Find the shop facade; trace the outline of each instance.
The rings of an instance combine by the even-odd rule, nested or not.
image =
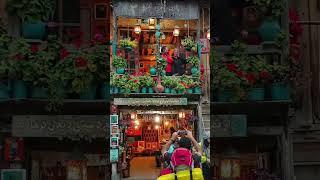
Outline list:
[[[169,140],[173,130],[189,129],[200,143],[203,136],[204,128],[202,117],[202,101],[207,91],[209,79],[199,80],[209,73],[201,70],[209,67],[209,27],[208,20],[209,12],[207,8],[203,8],[199,2],[190,0],[186,1],[168,1],[113,1],[113,20],[111,24],[111,37],[113,41],[112,56],[112,62],[116,61],[119,56],[123,58],[128,62],[124,73],[118,72],[118,68],[113,65],[112,69],[116,76],[111,92],[111,118],[119,119],[117,124],[111,124],[111,139],[117,139],[118,143],[111,141],[111,151],[119,151],[118,158],[113,162],[112,178],[131,178],[144,179],[157,178],[160,174],[162,163],[160,152],[164,144]],[[169,56],[173,56],[176,50],[186,59],[193,57],[199,59],[193,64],[187,62],[182,73],[174,76],[169,76],[163,67],[162,52],[163,46],[167,47]],[[142,86],[134,90],[127,86],[115,83],[117,79],[126,78],[128,83],[134,78],[138,84],[144,76],[153,80],[153,86],[146,88]],[[179,84],[183,83],[183,77],[199,83],[195,86],[178,88],[173,85],[167,86],[163,79],[173,82],[176,78]],[[187,50],[183,43],[186,38],[192,39],[195,43],[193,50]],[[136,45],[128,50],[121,45],[123,40],[135,41]],[[136,167],[141,159],[142,169]],[[143,170],[143,159],[148,168]],[[198,76],[192,73],[192,69],[197,72]],[[153,163],[148,164],[149,160]]]

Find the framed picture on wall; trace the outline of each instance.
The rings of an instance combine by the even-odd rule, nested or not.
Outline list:
[[[119,129],[118,125],[111,125],[111,135],[118,135],[119,133]]]
[[[144,68],[144,63],[140,63],[139,67],[142,68]]]
[[[118,140],[119,142],[119,138],[117,137],[111,137],[110,142],[111,140],[111,147],[118,147],[119,144]]]
[[[107,18],[108,9],[108,5],[105,3],[96,3],[94,7],[94,12],[96,21],[97,20],[106,20]]]
[[[110,124],[113,125],[118,125],[118,115],[111,115],[110,118]]]

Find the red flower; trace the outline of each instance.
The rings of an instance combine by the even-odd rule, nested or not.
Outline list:
[[[234,72],[238,71],[237,70],[237,66],[234,64],[231,63],[226,65],[229,71]]]
[[[77,57],[75,60],[75,63],[76,67],[81,68],[85,68],[87,65],[87,60],[85,60],[85,59],[81,57]]]
[[[250,83],[248,84],[253,84],[257,81],[256,80],[254,73],[249,73],[247,74],[246,75],[246,80]]]
[[[138,83],[139,81],[138,80],[134,80],[134,83]]]
[[[244,75],[243,71],[239,71],[241,70],[235,72],[238,77],[240,78],[244,76]]]
[[[259,75],[261,79],[266,79],[264,80],[270,79],[270,75],[268,71],[264,70],[262,71],[261,71]]]
[[[68,56],[69,56],[70,53],[64,48],[60,50],[60,59],[62,60]]]
[[[19,53],[15,55],[15,59],[20,61],[24,59],[24,57]]]
[[[39,50],[38,45],[32,45],[30,49],[32,53],[37,53]]]

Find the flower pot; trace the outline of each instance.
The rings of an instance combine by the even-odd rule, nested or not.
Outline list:
[[[1,100],[5,99],[9,99],[10,97],[9,90],[9,86],[5,83],[0,82],[0,99],[3,99]]]
[[[122,94],[123,94],[127,91],[126,90],[122,88],[121,87],[119,92]]]
[[[198,68],[196,67],[192,67],[191,71],[192,75],[196,75],[198,72]]]
[[[165,88],[165,93],[169,93],[167,94],[171,93],[171,89],[169,88]]]
[[[92,100],[96,99],[96,94],[97,86],[90,86],[90,87],[80,94],[80,99],[85,99]]]
[[[118,94],[119,92],[119,88],[117,87],[113,87],[113,92],[114,94]]]
[[[272,100],[289,100],[290,98],[290,89],[288,84],[282,83],[273,83],[271,87],[271,92]]]
[[[27,98],[27,85],[24,81],[20,80],[14,80],[12,86],[13,84],[13,93],[12,91],[13,98],[20,99]]]
[[[189,88],[188,90],[187,88],[187,93],[189,94],[193,94],[193,88]]]
[[[153,88],[149,87],[148,89],[148,93],[153,93],[153,91],[154,93]]]
[[[275,41],[277,37],[281,30],[280,26],[278,22],[274,20],[273,20],[268,19],[264,21],[259,28],[259,33],[263,41]]]
[[[34,98],[42,99],[46,99],[48,96],[48,92],[46,88],[40,87],[32,87],[31,97]]]
[[[29,39],[43,39],[45,35],[46,31],[46,27],[45,23],[41,22],[37,22],[33,23],[29,22],[24,22],[22,25],[22,34],[24,38]]]
[[[117,68],[116,70],[117,74],[124,74],[125,72],[125,68]]]
[[[184,90],[178,90],[178,94],[184,94]]]
[[[201,94],[202,92],[201,87],[195,87],[194,89],[194,93],[197,94]]]
[[[234,95],[234,94],[233,90],[219,90],[218,95],[217,93],[217,98],[218,102],[230,102],[232,99]]]
[[[141,92],[142,93],[147,93],[147,88],[146,87],[142,87]]]
[[[251,101],[263,101],[265,96],[265,89],[263,88],[251,88],[250,90],[249,88],[248,95],[248,100]]]
[[[171,89],[171,94],[177,94],[177,91],[175,89]]]
[[[156,75],[156,69],[152,67],[151,69],[150,67],[150,74],[152,75]]]

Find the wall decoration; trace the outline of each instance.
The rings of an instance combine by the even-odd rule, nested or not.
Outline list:
[[[1,180],[26,180],[26,170],[24,169],[2,169],[1,172]]]
[[[144,68],[144,63],[140,63],[139,66],[140,68]]]
[[[119,126],[117,125],[111,125],[111,135],[115,135],[119,134]]]
[[[119,119],[118,115],[111,115],[110,118],[110,124],[117,125],[118,125],[118,117]]]
[[[119,150],[117,149],[110,149],[110,162],[113,163],[118,162],[119,158]]]
[[[96,4],[95,5],[94,11],[95,15],[95,19],[98,20],[106,20],[107,18],[108,9],[108,5],[104,3],[98,3]]]
[[[23,161],[24,159],[24,142],[22,138],[6,138],[5,141],[5,145],[4,152],[5,160],[8,161]]]
[[[119,146],[119,138],[117,137],[111,137],[110,139],[111,143],[110,147],[111,145],[111,147],[115,147]]]

